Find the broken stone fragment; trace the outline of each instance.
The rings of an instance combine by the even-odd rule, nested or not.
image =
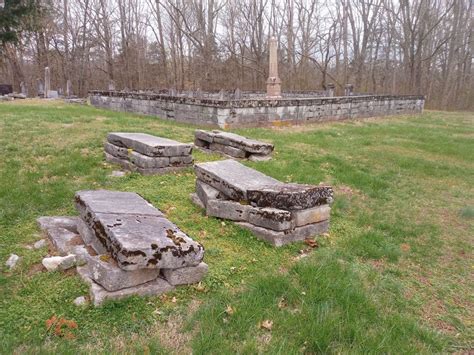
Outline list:
[[[91,301],[94,306],[99,306],[108,300],[117,300],[136,295],[139,296],[154,296],[171,291],[175,288],[165,280],[159,277],[154,280],[148,282],[140,285],[115,291],[108,291],[104,288],[92,280],[89,274],[87,266],[77,267],[77,271],[79,275],[90,287],[90,295]]]
[[[76,265],[76,256],[72,254],[65,256],[57,256],[47,257],[42,260],[42,263],[45,268],[49,271],[62,270],[66,270]]]
[[[108,142],[121,147],[130,148],[139,153],[152,157],[189,155],[192,151],[192,145],[178,142],[173,140],[142,133],[132,133],[114,132],[108,134],[107,138]]]
[[[9,269],[14,269],[20,259],[20,257],[18,255],[14,254],[10,254],[9,258],[8,259],[5,264]]]
[[[196,182],[196,193],[200,199],[204,206],[207,206],[209,200],[215,199],[219,198],[221,194],[218,190],[207,184],[197,179]]]
[[[87,263],[89,270],[89,274],[92,279],[108,291],[114,291],[125,288],[139,285],[148,282],[157,278],[160,273],[160,269],[141,269],[130,271],[126,271],[117,266],[117,262],[107,254],[102,254],[104,255],[91,256],[87,258]]]
[[[48,238],[59,253],[59,254],[63,256],[71,253],[74,247],[83,243],[82,239],[77,232],[72,232],[67,229],[59,227],[55,227],[46,230],[45,232]],[[76,226],[77,231],[77,225],[82,221],[78,220]]]
[[[40,239],[42,240],[39,240],[33,244],[33,247],[36,249],[40,249],[46,246],[47,244],[46,240],[44,239]]]
[[[329,221],[327,220],[321,222],[300,227],[298,227],[288,231],[278,231],[256,226],[252,224],[244,222],[237,222],[237,224],[249,230],[258,238],[264,240],[277,247],[297,241],[302,241],[307,238],[315,236],[327,232],[329,227]]]
[[[333,203],[333,189],[329,186],[321,186],[297,184],[285,184],[279,183],[274,185],[260,186],[257,188],[249,188],[247,191],[247,197],[250,202],[255,204],[260,207],[270,207],[287,210],[301,210],[315,207],[316,206]]]
[[[247,190],[257,190],[266,186],[282,184],[281,182],[231,159],[228,160],[208,162],[195,165],[195,172],[198,179],[222,192],[224,194],[235,201],[247,200]]]
[[[173,268],[198,265],[204,256],[204,248],[185,234],[175,225],[165,218],[162,213],[148,203],[142,197],[132,193],[100,190],[98,191],[81,191],[76,194],[76,205],[84,221],[93,231],[95,236],[108,250],[121,268],[125,270],[133,270],[145,268]]]
[[[85,297],[83,296],[79,296],[81,297],[78,297],[73,301],[74,305],[79,306],[83,306],[87,304],[87,301]]]
[[[162,269],[163,276],[170,284],[174,286],[179,285],[192,284],[200,282],[207,273],[208,271],[208,265],[202,261],[200,264],[196,266],[180,268],[176,269]]]
[[[206,207],[203,203],[199,197],[196,193],[191,193],[190,196],[191,201],[196,205],[201,208],[204,209],[206,209]]]
[[[63,228],[69,231],[74,233],[78,233],[77,228],[77,221],[80,219],[77,217],[62,216],[52,217],[46,216],[44,217],[40,217],[36,220],[41,230],[45,231],[46,230],[54,228]]]

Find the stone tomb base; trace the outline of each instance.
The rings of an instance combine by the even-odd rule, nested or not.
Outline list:
[[[38,223],[60,255],[75,255],[78,261],[77,272],[90,286],[90,297],[93,304],[98,306],[107,300],[119,299],[134,295],[143,296],[156,295],[173,290],[175,286],[199,282],[207,274],[208,267],[203,261],[204,251],[201,245],[194,241],[173,224],[158,210],[138,195],[133,193],[100,190],[96,191],[81,191],[76,194],[76,204],[81,217],[40,217]]]
[[[104,146],[106,160],[112,163],[119,164],[125,169],[138,172],[144,175],[163,174],[180,170],[193,166],[192,145],[182,143],[172,140],[141,133],[108,133],[107,140]]]
[[[205,209],[208,216],[236,221],[241,226],[249,230],[257,237],[275,246],[279,246],[313,237],[328,231],[330,215],[330,204],[333,199],[332,187],[295,184],[285,184],[232,160],[225,160],[199,164],[195,166],[197,178],[196,183],[196,193],[191,196],[192,200],[199,206]]]
[[[205,151],[216,152],[223,154],[232,158],[243,159],[247,159],[255,161],[269,160],[275,147],[271,144],[254,140],[232,133],[215,130],[211,131],[197,130],[195,132],[195,140],[194,145],[200,149]]]

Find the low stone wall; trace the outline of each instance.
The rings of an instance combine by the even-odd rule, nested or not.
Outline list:
[[[402,114],[414,114],[423,112],[425,98],[420,95],[399,96],[389,95],[369,95],[330,97],[286,98],[274,100],[260,99],[222,100],[152,94],[134,93],[110,91],[90,91],[90,98],[91,104],[97,107],[120,111],[139,113],[182,122],[223,128],[236,127],[269,126],[289,125],[340,120],[355,118],[372,117]]]

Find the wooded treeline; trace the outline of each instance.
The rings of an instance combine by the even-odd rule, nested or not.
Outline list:
[[[5,44],[1,54],[0,82],[10,82],[18,91],[21,80],[27,83],[31,94],[35,94],[37,79],[43,76],[45,66],[50,66],[52,74],[52,88],[65,88],[68,78],[72,81],[74,93],[83,97],[91,89],[107,89],[110,80],[114,80],[118,89],[158,89],[163,88],[217,90],[223,89],[264,90],[268,72],[268,37],[273,33],[279,40],[279,67],[283,90],[319,90],[329,83],[336,83],[336,93],[342,94],[345,83],[353,83],[356,92],[404,94],[426,94],[428,107],[446,109],[474,109],[473,76],[473,2],[468,0],[200,0],[35,0],[35,12],[27,18],[31,25],[22,34],[18,43]]]

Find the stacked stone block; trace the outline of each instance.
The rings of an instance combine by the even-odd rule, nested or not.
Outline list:
[[[195,132],[195,146],[205,150],[222,153],[233,158],[254,160],[253,161],[267,160],[271,159],[271,155],[274,149],[274,145],[267,143],[258,141],[251,139],[232,133],[215,130],[211,131],[197,130]]]
[[[300,241],[328,231],[330,214],[330,204],[333,200],[333,191],[331,187],[286,183],[281,182],[245,166],[234,160],[224,160],[199,164],[195,165],[196,179],[196,193],[191,196],[194,202],[206,210],[207,215],[235,221],[243,227],[248,229],[259,238],[264,240],[275,246],[279,246],[296,241]]]
[[[61,255],[74,255],[82,260],[77,267],[78,273],[90,286],[90,296],[94,305],[99,305],[107,299],[117,299],[135,295],[157,295],[174,289],[176,285],[195,283],[200,281],[207,272],[208,266],[203,262],[204,248],[188,236],[166,218],[161,212],[135,193],[98,190],[76,192],[75,201],[80,217],[42,217],[37,221]]]
[[[106,160],[110,162],[119,164],[124,168],[132,171],[136,171],[144,175],[161,174],[179,170],[189,167],[193,165],[192,148],[192,144],[185,144],[172,140],[141,133],[117,133],[108,133],[107,140],[104,146]]]

